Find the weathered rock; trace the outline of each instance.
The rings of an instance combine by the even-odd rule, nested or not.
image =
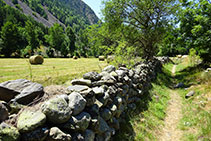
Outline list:
[[[13,100],[11,101],[16,101],[22,104],[27,104],[31,102],[32,102],[35,97],[43,95],[43,86],[40,84],[31,82],[31,81],[23,79],[19,79],[17,80],[13,80],[4,82],[0,84],[0,100],[5,100],[3,101],[9,102],[12,98]]]
[[[45,127],[41,127],[43,128],[39,128],[27,133],[22,134],[21,139],[21,141],[43,141],[47,138],[49,131],[49,129]]]
[[[128,104],[128,108],[132,110],[135,110],[136,108],[136,104],[134,103],[130,103],[132,104]]]
[[[99,116],[99,109],[100,109],[98,105],[96,104],[95,104],[91,107],[86,108],[86,111],[92,116],[90,117],[95,117]]]
[[[111,127],[117,130],[121,129],[120,128],[120,125],[118,120],[117,120],[114,116],[109,124]]]
[[[89,89],[82,91],[80,93],[86,100],[86,106],[90,107],[91,106],[94,104],[96,99],[95,98],[95,94],[93,90],[89,88]]]
[[[113,65],[110,65],[106,67],[102,70],[109,73],[111,73],[113,71],[117,70],[116,69]]]
[[[71,93],[68,97],[69,97],[69,106],[73,111],[73,115],[76,115],[83,111],[84,107],[85,109],[86,103],[87,101],[84,99],[82,95],[76,92]]]
[[[112,84],[116,83],[116,79],[108,73],[107,72],[103,72],[101,73],[102,77],[101,80],[103,83],[104,84]]]
[[[186,99],[194,95],[195,93],[195,91],[191,91],[187,93],[185,97]]]
[[[108,121],[112,116],[112,114],[110,110],[106,108],[105,108],[100,112],[100,116],[106,121]]]
[[[97,132],[100,134],[102,134],[106,132],[107,130],[108,132],[110,128],[106,122],[103,118],[99,117],[99,125],[97,129]]]
[[[10,114],[17,113],[22,109],[26,107],[26,105],[23,105],[16,102],[11,102],[13,103],[9,103],[11,104],[9,105],[11,109],[10,112]]]
[[[97,81],[100,80],[102,76],[100,75],[96,72],[89,72],[85,74],[84,73],[83,78],[86,79],[93,81]]]
[[[104,107],[106,105],[110,97],[108,93],[107,92],[103,94],[104,95],[98,98],[98,99],[103,105]],[[99,105],[99,107],[100,107],[100,106]]]
[[[65,122],[69,120],[71,116],[72,110],[71,112],[71,108],[70,108],[68,103],[68,99],[67,95],[61,95],[59,96],[58,96],[47,101],[42,105],[42,109],[43,113],[47,116],[47,120],[51,122],[56,124],[60,124]]]
[[[84,141],[85,139],[84,135],[81,133],[74,133],[72,136],[72,141]]]
[[[105,93],[105,89],[102,87],[94,87],[93,90],[96,95],[100,96],[104,94]]]
[[[122,104],[117,111],[116,113],[116,117],[119,118],[122,113],[125,109],[125,108]]]
[[[3,104],[3,101],[0,101],[0,123],[8,118],[9,115],[7,107]]]
[[[114,98],[114,104],[117,105],[118,110],[119,109],[123,102],[123,101],[122,97],[118,97],[118,96]]]
[[[51,85],[49,86],[48,86],[44,88],[44,92],[47,93],[47,94],[53,96],[51,95],[55,95],[68,94],[69,93],[66,87],[59,85]]]
[[[80,85],[76,85],[72,86],[70,86],[66,89],[69,91],[72,92],[76,91],[74,92],[79,92],[89,89],[89,87],[88,86]]]
[[[49,138],[48,136],[47,141],[71,141],[72,138],[70,134],[66,134],[58,128],[57,127],[53,127],[50,129]]]
[[[19,116],[17,120],[17,127],[20,133],[21,131],[21,133],[31,131],[37,128],[38,127],[42,126],[45,122],[46,120],[46,116],[42,112],[38,110],[39,111],[32,110],[28,109],[30,110],[24,110]]]
[[[0,140],[3,141],[17,141],[19,139],[20,135],[20,134],[16,128],[3,122],[3,123],[0,124]]]
[[[181,82],[177,84],[173,87],[176,88],[184,88],[185,87],[184,83]]]
[[[78,131],[83,131],[87,129],[91,120],[91,117],[89,113],[84,112],[80,113],[80,114],[76,116],[72,116],[68,122],[64,124],[66,125],[62,126],[67,129],[70,129]]]
[[[94,141],[95,137],[95,133],[91,130],[87,130],[89,129],[85,130],[85,141]]]
[[[116,105],[112,103],[113,104],[109,105],[109,109],[114,117],[115,113],[116,115],[117,110],[117,106]]]
[[[91,80],[85,79],[74,79],[76,80],[72,80],[71,83],[73,85],[82,85],[91,86],[92,85]]]

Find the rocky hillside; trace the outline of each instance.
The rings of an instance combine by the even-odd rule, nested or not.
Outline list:
[[[91,24],[95,24],[99,20],[91,8],[82,1],[80,0],[56,0],[52,1],[48,0],[39,0],[35,1],[29,0],[4,0],[6,4],[10,5],[14,8],[18,9],[23,13],[32,17],[32,18],[48,27],[52,26],[54,23],[58,23],[61,25],[65,26],[69,25],[73,26],[74,24],[77,25],[82,26],[86,24],[90,25]]]

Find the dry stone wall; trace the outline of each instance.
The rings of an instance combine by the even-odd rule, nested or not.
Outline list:
[[[130,70],[124,67],[120,67],[117,69],[113,66],[107,66],[101,73],[91,72],[84,74],[82,79],[76,79],[71,81],[72,85],[66,88],[64,88],[56,95],[49,96],[49,92],[47,93],[41,85],[30,81],[21,79],[17,80],[9,81],[0,84],[0,110],[0,140],[7,141],[19,140],[24,141],[45,141],[43,140],[52,141],[61,140],[68,141],[72,140],[75,141],[106,141],[110,140],[117,130],[120,130],[120,124],[128,110],[136,110],[136,103],[140,101],[140,97],[146,94],[151,87],[152,80],[156,78],[156,74],[162,67],[161,62],[155,59],[155,60],[148,62],[141,62],[135,66],[135,68]],[[36,104],[29,106],[33,101],[35,99]],[[42,97],[46,97],[48,95],[44,102]]]

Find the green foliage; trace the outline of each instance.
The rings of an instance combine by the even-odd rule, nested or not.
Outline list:
[[[193,1],[183,2],[183,4],[186,7],[181,9],[179,18],[180,22],[180,31],[182,42],[183,45],[190,49],[190,48],[194,48],[197,52],[204,62],[210,62],[211,58],[211,47],[210,49],[211,43],[211,36],[210,38],[211,32],[210,26],[211,20],[211,3],[206,0],[201,0],[197,1]]]
[[[105,2],[105,7],[104,12],[105,18],[105,22],[108,22],[110,30],[114,32],[118,31],[123,33],[125,40],[134,46],[138,46],[138,47],[143,49],[143,53],[142,55],[146,58],[150,58],[157,53],[157,44],[161,41],[164,34],[166,30],[166,25],[168,25],[169,18],[172,13],[175,9],[174,0],[170,0],[166,1],[156,0],[152,1],[146,0],[138,1],[140,0],[110,0]]]
[[[189,59],[189,63],[191,64],[191,66],[197,65],[195,64],[199,64],[196,62],[199,62],[200,58],[196,53],[197,53],[195,49],[193,48],[192,47],[189,51],[189,57],[188,55]]]

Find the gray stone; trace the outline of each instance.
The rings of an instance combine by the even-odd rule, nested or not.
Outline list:
[[[103,106],[103,103],[97,99],[96,98],[95,104],[100,108]]]
[[[134,75],[136,73],[132,70],[129,70],[129,76],[131,79]]]
[[[91,80],[85,79],[74,79],[76,80],[72,80],[71,83],[73,85],[82,85],[91,86],[92,82],[91,84]]]
[[[51,122],[56,124],[60,124],[65,122],[69,120],[71,116],[72,110],[71,112],[71,108],[70,108],[68,103],[68,99],[67,95],[62,95],[52,98],[44,103],[42,106],[42,110],[45,115],[47,116],[47,120]]]
[[[102,70],[109,73],[111,73],[113,71],[117,70],[116,69],[114,66],[110,65],[106,67]]]
[[[110,110],[106,108],[105,108],[100,112],[100,116],[106,121],[108,121],[112,116],[112,114]]]
[[[74,133],[72,139],[72,141],[85,141],[85,138],[83,134],[81,133]]]
[[[85,130],[85,141],[94,141],[95,137],[95,133],[91,130],[87,130],[89,129]]]
[[[98,133],[102,134],[106,132],[107,130],[108,132],[110,128],[106,122],[103,118],[99,117],[99,126],[97,130]]]
[[[37,128],[38,127],[42,126],[45,122],[46,120],[46,116],[42,112],[38,110],[38,111],[27,109],[29,110],[24,110],[19,116],[17,120],[17,127],[19,131],[19,132],[23,133],[24,132],[28,132],[33,130]]]
[[[69,106],[73,111],[73,115],[76,115],[83,111],[84,107],[85,109],[86,103],[87,101],[84,99],[82,95],[76,92],[71,93],[68,97],[69,97]]]
[[[114,71],[113,71],[109,74],[115,78],[118,78],[118,74]]]
[[[112,84],[116,83],[116,79],[108,73],[107,72],[103,72],[100,74],[104,77],[101,78],[101,80],[103,83],[104,84]]]
[[[20,135],[20,134],[16,128],[8,124],[3,122],[3,123],[0,124],[0,140],[3,141],[17,141],[19,139]]]
[[[124,105],[121,105],[119,109],[117,110],[116,117],[119,118],[120,117],[122,113],[125,109]]]
[[[95,104],[91,107],[86,108],[86,112],[87,112],[92,116],[90,117],[95,117],[99,116],[99,109],[100,109],[98,105],[96,104]]]
[[[94,87],[93,90],[96,95],[100,96],[104,94],[105,92],[104,88],[102,87]]]
[[[46,140],[47,137],[49,132],[49,129],[45,127],[41,127],[43,128],[39,128],[34,130],[33,131],[22,134],[21,139],[21,141],[42,141]]]
[[[0,123],[8,118],[9,115],[7,107],[3,104],[3,101],[0,101]]]
[[[195,91],[191,91],[187,93],[185,97],[186,99],[194,95],[195,93]]]
[[[177,84],[173,87],[176,88],[184,88],[185,87],[184,83],[181,82]]]
[[[123,101],[122,97],[118,97],[118,96],[114,98],[114,104],[117,105],[118,110],[119,109],[123,102]]]
[[[134,103],[130,103],[132,104],[128,104],[128,108],[132,110],[135,110],[136,108],[136,104]]]
[[[48,136],[47,141],[71,141],[72,138],[70,134],[67,134],[62,131],[58,128],[57,127],[53,127],[50,129],[49,138]]]
[[[101,79],[101,75],[100,75],[96,72],[89,72],[85,74],[84,73],[83,78],[86,79],[93,81],[97,81]]]
[[[107,105],[107,103],[110,97],[108,93],[107,92],[103,94],[104,95],[98,98],[98,99],[103,105],[103,106]]]
[[[122,79],[126,74],[127,73],[123,70],[117,70],[114,72],[116,72],[118,76],[118,80],[121,81]]]
[[[73,91],[78,92],[79,92],[89,89],[89,87],[88,86],[80,85],[73,85],[75,86],[71,86],[67,87],[67,90],[71,91],[69,92],[75,92]]]
[[[116,115],[117,110],[117,106],[116,105],[112,103],[113,104],[109,105],[109,109],[114,117],[115,113]]]
[[[76,116],[72,116],[68,122],[64,124],[66,125],[62,126],[66,129],[70,129],[79,131],[83,131],[87,129],[91,120],[91,118],[90,114],[86,112],[84,112],[80,113],[80,114]]]
[[[120,124],[118,120],[117,120],[114,116],[109,124],[111,127],[117,130],[121,129],[120,128]]]
[[[96,97],[95,99],[95,94],[93,90],[89,88],[89,89],[82,91],[80,93],[86,100],[86,106],[90,107],[91,106],[95,103]]]
[[[31,81],[23,79],[19,79],[17,80],[13,80],[4,82],[0,84],[0,100],[5,100],[3,101],[9,102],[10,100],[20,102],[18,103],[24,104],[28,104],[32,102],[35,97],[42,96],[44,92],[43,91],[43,86],[40,84],[31,82]]]

